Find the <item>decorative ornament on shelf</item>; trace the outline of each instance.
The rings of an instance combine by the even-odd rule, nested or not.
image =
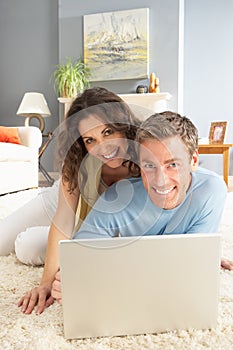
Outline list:
[[[136,89],[136,93],[148,93],[148,86],[144,85],[138,85]]]
[[[154,72],[150,74],[150,79],[149,92],[152,93],[156,93],[160,92],[159,83],[159,78],[157,77],[156,76]]]

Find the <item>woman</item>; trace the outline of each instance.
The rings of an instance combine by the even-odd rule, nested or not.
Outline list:
[[[94,88],[86,90],[74,101],[69,111],[62,131],[59,136],[60,143],[59,151],[62,167],[62,178],[60,182],[58,206],[50,227],[43,275],[39,286],[35,287],[24,295],[17,304],[25,314],[30,314],[37,304],[37,314],[42,313],[46,307],[50,306],[54,300],[51,295],[52,282],[59,266],[58,245],[59,240],[70,238],[86,215],[97,198],[107,187],[119,180],[133,176],[139,176],[139,167],[130,159],[137,159],[133,141],[140,122],[119,96],[103,88]],[[78,225],[76,225],[76,214],[79,203]]]
[[[56,211],[58,200],[59,179],[57,180],[52,187],[38,188],[38,194],[34,198],[8,216],[0,222],[0,255],[8,255],[11,253],[15,252],[18,259],[25,264],[36,265],[40,265],[44,264],[48,236],[49,226]]]

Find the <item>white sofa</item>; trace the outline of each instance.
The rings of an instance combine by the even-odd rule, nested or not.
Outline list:
[[[19,137],[22,144],[17,144],[6,142],[0,142],[0,195],[26,189],[38,187],[38,152],[42,142],[42,134],[39,128],[31,126],[19,126],[18,131]]]

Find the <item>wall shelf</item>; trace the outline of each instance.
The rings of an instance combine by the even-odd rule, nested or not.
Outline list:
[[[171,94],[167,92],[163,92],[165,93],[145,93],[141,94],[136,93],[132,94],[119,94],[120,97],[126,102],[131,105],[139,106],[144,108],[150,110],[150,112],[155,112],[159,113],[164,111],[167,110],[167,101],[171,99]]]
[[[129,104],[134,113],[140,117],[140,118],[145,119],[149,116],[154,113],[159,113],[164,111],[168,109],[167,107],[167,103],[172,97],[170,93],[166,92],[160,93],[146,93],[142,94],[138,93],[130,94],[118,94],[125,102]],[[72,98],[62,98],[58,98],[60,103],[64,105],[64,116],[65,116],[71,105],[74,99]]]
[[[65,117],[71,105],[74,100],[74,98],[63,97],[59,97],[58,100],[60,104],[64,105],[63,117],[65,120]],[[63,122],[62,121],[60,117],[59,119],[59,123]]]

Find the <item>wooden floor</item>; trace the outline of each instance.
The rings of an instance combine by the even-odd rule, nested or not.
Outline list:
[[[39,187],[47,187],[51,186],[51,185],[46,179],[40,171],[39,174]],[[54,172],[55,173],[49,173],[50,176],[55,180],[57,180],[59,178],[59,174]]]
[[[228,192],[233,192],[233,177],[231,176],[230,175],[228,182]]]
[[[47,187],[51,186],[48,182],[47,180],[39,180],[39,187]]]

